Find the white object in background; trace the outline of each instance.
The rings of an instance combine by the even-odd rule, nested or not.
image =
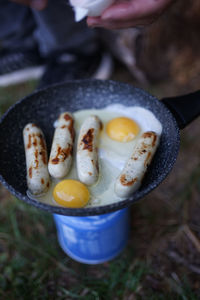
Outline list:
[[[75,19],[77,22],[83,19],[84,17],[89,16],[100,16],[104,10],[110,6],[115,0],[70,0],[70,3],[74,10],[75,14]]]

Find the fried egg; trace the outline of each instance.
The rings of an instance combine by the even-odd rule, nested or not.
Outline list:
[[[140,130],[140,129],[137,123],[131,119],[126,117],[118,117],[109,121],[106,126],[106,132],[109,137],[114,140],[121,142],[128,142],[134,139],[138,134]]]
[[[77,180],[66,179],[61,181],[55,186],[55,187],[53,191],[53,197],[57,203],[61,205],[62,206],[70,207],[71,208],[79,208],[83,207],[88,203],[90,196],[90,194],[86,186]]]
[[[153,131],[160,136],[162,132],[162,125],[152,112],[144,108],[137,106],[127,107],[120,104],[114,104],[101,109],[94,109],[80,110],[73,113],[75,124],[76,137],[74,146],[73,161],[71,169],[67,176],[59,180],[52,178],[51,186],[48,192],[41,197],[33,198],[44,203],[56,206],[72,207],[90,207],[106,205],[123,200],[114,193],[114,185],[118,176],[122,170],[126,162],[131,155],[139,137],[146,131]],[[93,185],[87,186],[80,182],[78,178],[76,164],[76,149],[77,139],[81,126],[85,119],[91,115],[95,115],[99,117],[103,125],[103,127],[100,133],[98,143],[99,169],[99,180]]]

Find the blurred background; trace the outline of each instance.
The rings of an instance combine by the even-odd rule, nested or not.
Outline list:
[[[71,260],[58,246],[55,226],[51,215],[28,205],[13,197],[4,187],[0,186],[0,299],[120,299],[135,300],[140,299],[156,300],[173,299],[193,300],[200,299],[200,162],[200,148],[199,137],[200,119],[198,118],[181,132],[181,146],[177,161],[172,171],[161,185],[142,200],[131,207],[131,227],[130,238],[127,246],[120,256],[109,262],[94,266],[85,265]],[[175,3],[156,23],[145,29],[130,29],[121,31],[103,32],[103,41],[114,57],[114,68],[111,79],[125,82],[144,89],[159,98],[187,93],[200,89],[200,41],[199,37],[200,23],[200,4],[198,0],[189,1],[183,0]],[[32,92],[38,84],[37,79],[20,84],[0,88],[0,114],[2,115],[13,103]]]

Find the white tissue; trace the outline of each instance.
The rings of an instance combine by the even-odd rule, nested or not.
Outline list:
[[[75,14],[75,19],[77,22],[83,19],[84,17],[89,16],[100,16],[104,10],[110,6],[115,0],[70,0],[70,3],[74,10]]]

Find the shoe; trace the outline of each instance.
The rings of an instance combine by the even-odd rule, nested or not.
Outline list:
[[[28,50],[20,51],[21,50],[11,51],[0,49],[0,86],[6,86],[19,83],[24,82],[31,79],[38,79],[43,75],[44,71],[44,59],[41,58],[37,49]]]
[[[108,79],[111,75],[113,67],[112,59],[110,54],[103,52],[103,53],[99,51],[92,55],[85,55],[76,53],[70,54],[72,53],[62,53],[54,56],[54,57],[48,64],[45,69],[45,71],[38,86],[39,89],[52,85],[52,84],[65,82],[71,80],[91,78],[102,79]]]

